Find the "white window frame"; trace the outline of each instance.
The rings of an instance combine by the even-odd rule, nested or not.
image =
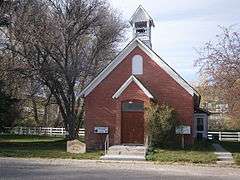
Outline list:
[[[143,74],[143,57],[139,55],[135,55],[134,57],[133,55],[132,62],[132,74],[135,75],[139,75]]]

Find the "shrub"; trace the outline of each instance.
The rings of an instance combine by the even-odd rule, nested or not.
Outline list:
[[[150,144],[150,146],[155,147],[159,147],[164,145],[168,145],[170,143],[174,142],[175,131],[176,123],[177,123],[176,118],[176,114],[173,108],[170,107],[166,105],[162,105],[160,106],[157,104],[152,103],[149,107],[146,108],[145,119],[146,117],[147,123],[147,127],[146,127],[148,132]]]
[[[14,124],[15,120],[19,117],[19,113],[17,105],[18,101],[18,100],[12,97],[7,94],[4,88],[5,88],[4,84],[1,80],[0,82],[0,132],[4,131],[4,127],[10,127]]]

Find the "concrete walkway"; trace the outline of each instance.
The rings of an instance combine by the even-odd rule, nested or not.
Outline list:
[[[220,144],[214,143],[213,146],[215,149],[215,154],[216,154],[218,159],[217,163],[220,164],[232,164],[234,163],[233,159],[232,154],[222,147]]]

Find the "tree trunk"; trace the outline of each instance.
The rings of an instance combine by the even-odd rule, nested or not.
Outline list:
[[[57,109],[56,115],[57,113],[56,118],[54,123],[54,127],[58,127],[63,124],[62,122],[62,118],[61,113],[59,109],[59,106]]]
[[[83,127],[84,112],[84,100],[83,100],[79,98],[77,101],[78,106],[77,121],[77,127],[78,129]]]
[[[73,140],[78,139],[79,135],[78,137],[78,131],[76,121],[77,123],[77,117],[74,115],[68,117],[68,123],[69,121],[68,126],[68,131],[69,135],[68,138],[69,140]]]
[[[34,98],[35,97],[31,97],[32,105],[33,107],[34,119],[37,125],[39,125],[39,121],[38,114],[37,104]]]
[[[48,120],[48,108],[46,104],[44,107],[44,111],[43,120],[44,126],[48,126],[49,125]]]

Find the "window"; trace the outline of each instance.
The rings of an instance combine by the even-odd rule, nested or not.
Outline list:
[[[140,28],[142,29],[137,29],[136,32],[139,33],[145,33],[146,31],[147,30]]]
[[[130,101],[128,102],[124,102],[122,105],[122,111],[126,112],[129,111],[127,112],[132,111],[144,111],[144,103],[142,102],[134,102]]]
[[[145,21],[141,22],[136,22],[135,25],[136,28],[146,28],[147,26],[147,22]]]
[[[144,34],[145,34],[147,30],[147,22],[137,22],[135,23],[136,33],[138,33],[139,35]]]
[[[203,131],[204,129],[204,127],[203,118],[197,118],[197,131]]]
[[[132,74],[138,75],[143,74],[143,60],[142,56],[138,55],[135,55],[132,59]]]

